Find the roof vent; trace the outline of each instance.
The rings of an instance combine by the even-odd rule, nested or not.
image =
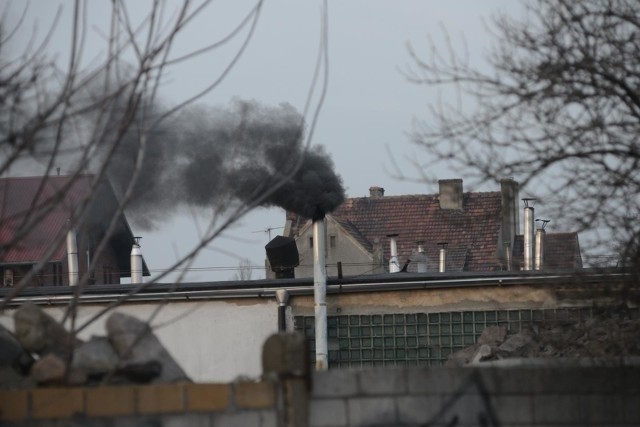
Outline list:
[[[462,210],[463,196],[463,179],[449,179],[447,180],[439,180],[439,201],[441,209],[458,210]]]
[[[369,188],[370,198],[382,198],[384,195],[384,188],[376,186],[373,186]]]

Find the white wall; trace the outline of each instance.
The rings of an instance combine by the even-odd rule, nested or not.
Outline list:
[[[163,306],[151,323],[156,334],[166,348],[186,372],[191,379],[197,382],[230,382],[240,376],[258,378],[261,374],[261,354],[262,346],[267,337],[277,332],[277,305],[275,300],[253,299],[244,299],[183,302],[171,302]],[[117,310],[134,316],[142,320],[148,320],[159,305],[151,303],[136,303],[121,306]],[[92,335],[105,336],[104,322],[106,318],[102,317],[80,333],[80,338],[86,340]],[[78,323],[83,323],[103,307],[96,305],[82,305],[79,312]],[[6,310],[0,317],[0,322],[13,332],[13,310]],[[58,319],[63,317],[65,306],[45,307],[46,312]]]

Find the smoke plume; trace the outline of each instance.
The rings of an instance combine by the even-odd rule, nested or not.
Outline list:
[[[263,206],[278,206],[308,218],[317,219],[334,210],[346,198],[341,179],[335,172],[331,158],[320,146],[307,149],[304,145],[303,118],[291,105],[266,106],[253,102],[234,100],[228,109],[196,106],[184,110],[178,115],[153,127],[148,135],[144,159],[128,211],[131,218],[139,227],[151,228],[182,206],[189,205],[224,210],[241,202]],[[108,176],[117,191],[121,191],[131,182],[140,141],[138,133],[130,129],[109,165]]]

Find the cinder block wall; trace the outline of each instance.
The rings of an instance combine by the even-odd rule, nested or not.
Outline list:
[[[315,373],[310,402],[310,426],[315,427],[388,426],[595,426],[609,425],[622,426],[640,426],[640,366],[632,367],[552,367],[534,366],[513,368],[395,368],[364,370],[346,369]]]

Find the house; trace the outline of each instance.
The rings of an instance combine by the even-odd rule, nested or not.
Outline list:
[[[130,257],[134,237],[124,214],[117,215],[118,201],[110,185],[105,180],[95,183],[92,175],[70,176],[0,178],[0,267],[3,280],[1,286],[12,286],[17,283],[38,265],[37,272],[28,282],[28,286],[65,286],[83,277],[91,262],[95,267],[88,277],[88,284],[120,284],[120,278],[131,276]],[[105,248],[100,253],[96,253],[100,243],[107,234],[107,228],[115,216],[113,232],[108,235]],[[143,260],[143,274],[149,276],[149,271]]]
[[[439,180],[439,194],[386,196],[382,187],[371,187],[369,197],[349,198],[333,212],[326,216],[326,255],[328,275],[339,275],[338,264],[344,276],[380,273],[403,269],[410,272],[439,271],[443,255],[442,269],[448,271],[497,271],[523,268],[523,237],[520,230],[519,184],[511,179],[502,179],[500,191],[484,192],[463,192],[463,181],[459,179]],[[544,233],[547,240],[554,243],[545,245],[543,253],[548,261],[542,268],[547,271],[578,268],[582,266],[577,232],[565,233]],[[296,277],[309,277],[313,275],[312,258],[313,236],[310,220],[287,212],[284,237],[295,238],[301,262],[295,270]]]

